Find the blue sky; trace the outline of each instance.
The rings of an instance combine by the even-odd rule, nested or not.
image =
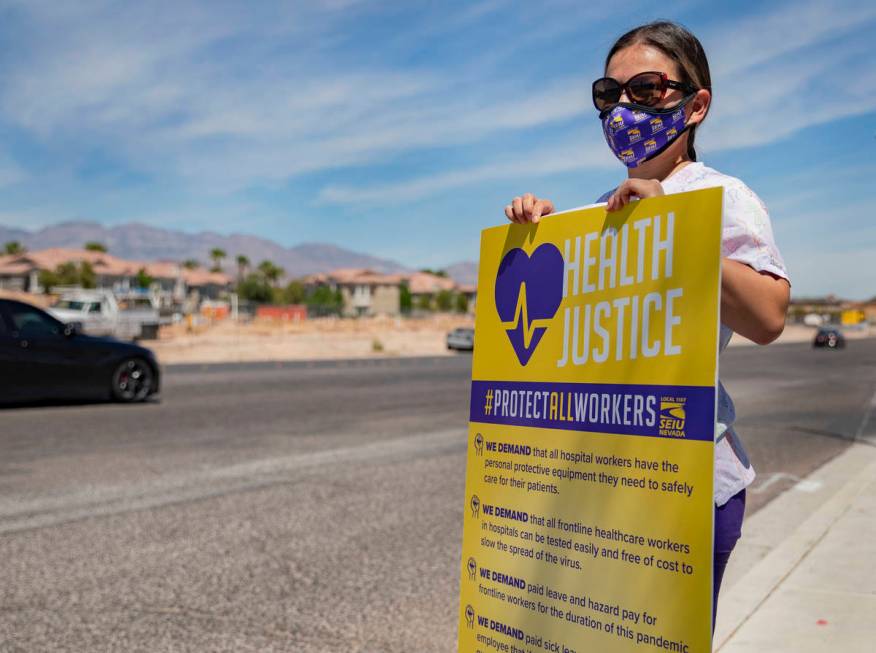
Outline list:
[[[299,2],[143,2],[0,0],[0,224],[31,228],[78,218],[113,224],[133,221],[185,230],[254,233],[288,245],[322,240],[394,259],[416,268],[476,259],[480,229],[504,222],[503,207],[514,195],[529,191],[554,199],[560,209],[587,204],[623,179],[624,171],[607,150],[589,96],[589,82],[601,74],[604,53],[618,34],[641,22],[661,17],[682,21],[700,37],[710,58],[715,96],[712,113],[697,135],[701,160],[747,182],[766,202],[798,296],[831,292],[861,298],[876,295],[876,212],[868,195],[876,186],[876,5],[872,2],[739,2],[585,3],[578,1],[393,2],[342,0]]]

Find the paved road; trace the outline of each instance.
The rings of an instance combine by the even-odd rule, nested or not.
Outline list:
[[[90,405],[21,408],[0,412],[0,651],[290,651],[435,652],[454,650],[458,559],[462,519],[469,357],[309,365],[260,365],[169,369],[161,402],[142,406]],[[738,425],[761,475],[748,501],[752,511],[843,450],[854,436],[867,437],[876,425],[864,419],[876,391],[876,340],[852,342],[844,352],[815,352],[801,345],[732,349],[722,358],[722,373],[741,416]]]

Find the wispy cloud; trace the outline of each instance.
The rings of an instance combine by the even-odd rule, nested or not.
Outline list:
[[[551,149],[546,152],[530,153],[526,152],[508,155],[507,160],[485,164],[475,167],[462,169],[376,186],[353,187],[347,186],[327,186],[320,191],[317,200],[328,203],[351,204],[394,204],[414,201],[441,192],[491,181],[517,177],[539,178],[547,175],[591,169],[608,169],[616,166],[616,160],[602,147],[584,147],[578,144]]]
[[[126,4],[104,13],[98,3],[80,14],[56,16],[37,4],[39,48],[26,58],[29,64],[12,69],[0,96],[4,116],[45,140],[110,139],[134,166],[158,175],[178,174],[201,186],[232,190],[256,183],[280,181],[308,172],[375,162],[417,148],[473,143],[498,131],[525,129],[562,120],[583,112],[587,99],[583,79],[556,79],[539,89],[550,102],[528,93],[520,97],[516,80],[498,80],[478,88],[463,88],[452,74],[427,68],[358,66],[338,71],[314,44],[335,38],[337,12],[301,12],[300,20],[288,19],[260,34],[252,19],[197,9],[173,13],[173,19],[148,24],[142,10]],[[276,62],[269,57],[277,50],[283,54]]]
[[[27,172],[14,160],[5,153],[0,152],[0,188],[4,188],[23,181],[28,178]]]
[[[876,111],[876,96],[872,84],[876,62],[871,42],[862,26],[869,24],[876,30],[876,6],[871,3],[853,3],[849,6],[838,6],[833,2],[787,3],[767,14],[742,18],[734,24],[720,26],[704,39],[710,52],[716,103],[703,132],[703,143],[711,152],[767,145],[822,123]]]
[[[708,53],[713,76],[728,79],[760,65],[766,64],[792,53],[805,52],[808,48],[862,29],[866,25],[876,20],[876,5],[866,0],[856,0],[841,2],[818,0],[787,1],[780,4],[771,3],[762,5],[752,13],[729,21],[720,21],[702,33],[701,38]],[[805,58],[796,62],[801,67],[814,62]]]

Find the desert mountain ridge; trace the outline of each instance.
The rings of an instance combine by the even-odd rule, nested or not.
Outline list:
[[[228,271],[236,269],[235,259],[239,255],[246,255],[254,266],[266,259],[283,268],[288,279],[340,268],[369,268],[382,273],[406,272],[411,270],[399,262],[347,249],[328,243],[312,242],[286,247],[268,239],[252,235],[236,234],[225,235],[209,231],[190,233],[172,229],[155,227],[136,222],[109,226],[92,221],[67,221],[32,230],[9,227],[0,225],[0,245],[10,241],[17,241],[30,250],[55,247],[80,248],[87,242],[94,241],[104,244],[110,253],[121,258],[136,260],[182,260],[193,259],[210,265],[209,251],[217,247],[228,254],[223,264]],[[477,264],[472,262],[458,262],[446,267],[447,274],[463,285],[476,283]]]

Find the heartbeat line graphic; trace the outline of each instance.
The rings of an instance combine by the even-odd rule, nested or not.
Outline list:
[[[522,319],[523,331],[523,347],[528,350],[533,337],[536,331],[540,327],[547,328],[551,322],[551,318],[534,319],[530,321],[528,317],[526,294],[526,284],[524,281],[521,285],[515,310],[514,319],[512,322],[502,322],[504,327],[509,330],[516,330],[519,326]]]

